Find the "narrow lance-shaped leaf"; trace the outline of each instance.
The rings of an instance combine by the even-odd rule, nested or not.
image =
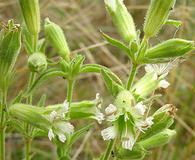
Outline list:
[[[108,68],[104,66],[97,64],[86,64],[82,66],[82,68],[80,72],[83,73],[93,73],[91,72],[96,73],[101,73],[101,70],[105,70],[113,80],[114,80],[121,85],[123,85],[123,84],[119,77]]]
[[[170,39],[155,46],[149,49],[148,50],[146,54],[146,58],[152,59],[165,58],[172,58],[182,56],[187,53],[193,50],[194,44],[194,42],[193,41],[189,41],[181,39]]]
[[[24,95],[25,97],[30,95],[35,89],[45,81],[49,79],[55,77],[59,77],[57,76],[61,77],[65,77],[66,75],[67,74],[61,71],[57,68],[53,68],[51,69],[46,71],[40,75],[40,76],[32,85]]]
[[[101,72],[105,83],[108,90],[113,96],[116,96],[120,91],[124,90],[123,86],[122,86],[114,81],[108,74],[105,70],[102,70]]]
[[[124,51],[129,58],[133,58],[133,56],[129,48],[124,44],[118,40],[111,37],[104,33],[100,30],[100,32],[104,39],[112,45]]]

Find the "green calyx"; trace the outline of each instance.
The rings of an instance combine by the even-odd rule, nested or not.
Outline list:
[[[46,70],[47,68],[47,61],[46,56],[42,53],[36,52],[29,56],[28,63],[28,65],[31,71],[34,72],[42,72]]]
[[[57,49],[58,52],[61,57],[67,61],[71,60],[70,59],[70,50],[67,43],[63,30],[62,31],[61,27],[54,23],[49,20],[49,18],[47,18],[46,17],[45,22],[44,28],[47,39],[54,48]]]
[[[111,17],[113,22],[122,38],[128,43],[133,40],[136,39],[137,35],[135,25],[132,17],[125,6],[122,0],[105,0],[105,3],[107,10]]]
[[[149,8],[147,14],[144,26],[144,32],[146,37],[151,37],[155,36],[159,32],[162,27],[166,22],[169,16],[170,12],[173,8],[175,4],[176,0],[151,0],[151,3]]]

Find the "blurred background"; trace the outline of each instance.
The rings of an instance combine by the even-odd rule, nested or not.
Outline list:
[[[121,79],[125,81],[131,66],[126,57],[121,51],[107,44],[100,35],[99,30],[101,29],[106,33],[114,37],[119,38],[110,18],[106,13],[103,0],[40,0],[42,23],[44,22],[44,18],[48,17],[63,28],[68,42],[73,54],[82,54],[86,56],[86,63],[97,63],[111,68]],[[174,126],[177,131],[177,136],[166,146],[156,149],[145,158],[147,160],[195,160],[195,58],[194,53],[191,53],[182,64],[171,72],[167,78],[172,85],[166,90],[159,91],[166,95],[152,106],[155,110],[165,103],[171,103],[178,107],[178,112]],[[160,33],[158,38],[151,39],[151,45],[156,44],[164,40],[175,37],[185,38],[191,40],[195,40],[195,0],[177,0],[177,4],[175,9],[170,16],[173,18],[182,21],[183,25],[179,30],[171,26],[165,26]],[[94,129],[88,132],[74,147],[72,151],[72,160],[91,160],[97,157],[105,150],[105,144],[100,135],[100,131],[103,127],[97,124]],[[79,81],[77,82],[74,94],[74,101],[89,99],[94,99],[96,92],[101,93],[105,103],[103,107],[112,102],[112,97],[109,97],[108,93],[101,79],[101,77],[95,74],[86,74],[79,77]],[[66,97],[66,86],[63,79],[58,78],[46,82],[40,89],[36,91],[36,97],[34,101],[35,104],[42,94],[47,93],[47,104],[62,103]],[[17,64],[16,76],[14,80],[13,87],[11,88],[9,98],[11,98],[18,94],[18,91],[25,87],[28,77],[27,56],[23,48]],[[32,148],[33,154],[33,160],[56,160],[55,149],[46,137],[45,139],[36,139],[33,144]],[[137,29],[142,30],[145,14],[149,4],[149,0],[124,0],[135,21]],[[23,142],[20,135],[16,133],[12,134],[7,135],[6,143],[7,152],[6,154],[7,160],[21,160],[23,156]],[[17,23],[22,23],[22,19],[17,0],[0,0],[0,20],[6,21],[13,18]],[[48,48],[47,54],[49,58],[57,55],[51,48]],[[74,122],[75,126],[86,125],[87,121],[81,122]],[[137,77],[143,76],[143,69],[141,69]],[[40,38],[45,35],[42,31]]]

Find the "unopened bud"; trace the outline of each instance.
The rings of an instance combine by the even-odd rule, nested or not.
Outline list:
[[[49,41],[54,48],[57,49],[60,55],[63,58],[67,61],[69,61],[70,52],[65,36],[63,31],[60,26],[59,26],[56,24],[52,22],[47,18],[45,20],[45,33]]]
[[[176,0],[151,0],[151,3],[149,8],[147,14],[145,22],[144,27],[145,36],[148,37],[152,37],[156,35],[160,30],[164,24],[165,24],[169,16],[170,12],[173,8]]]
[[[134,40],[137,36],[135,25],[132,17],[125,6],[123,2],[123,0],[105,0],[105,3],[107,10],[109,13],[112,19],[112,20],[116,27],[119,33],[124,40],[129,43],[130,41]]]
[[[161,146],[168,143],[176,134],[176,131],[175,130],[165,129],[165,130],[149,138],[139,142],[139,144],[145,148],[145,149],[149,149]]]
[[[40,29],[40,15],[39,0],[19,0],[19,2],[22,12],[25,22],[29,32],[34,35],[38,33],[39,33]]]
[[[28,65],[31,71],[34,72],[42,72],[46,70],[47,68],[47,61],[46,56],[42,53],[36,52],[38,53],[34,53],[31,55],[30,56],[28,60]]]
[[[149,49],[146,55],[146,57],[150,59],[165,58],[172,58],[182,56],[192,50],[193,50],[194,44],[194,42],[193,41],[189,41],[181,39],[172,39],[168,40],[155,46],[154,47]]]

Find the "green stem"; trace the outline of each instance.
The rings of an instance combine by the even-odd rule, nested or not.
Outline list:
[[[34,34],[34,52],[38,51],[37,50],[37,46],[38,38],[38,34]]]
[[[67,99],[69,104],[69,108],[72,101],[73,91],[74,85],[74,81],[72,80],[68,80],[68,84],[67,95]]]
[[[0,160],[5,160],[5,128],[3,127],[1,128],[0,129]]]
[[[128,79],[126,89],[129,90],[131,89],[135,76],[137,72],[138,65],[134,64],[132,64],[132,67],[131,72]]]
[[[26,160],[30,160],[30,152],[31,144],[31,140],[30,138],[26,138],[25,149],[25,158]],[[34,82],[36,77],[36,73],[32,72],[31,71],[28,84],[28,88],[26,89],[29,89]],[[31,133],[31,129],[32,129],[30,125],[28,124],[26,124],[26,131],[27,135],[30,135]],[[33,94],[31,94],[27,99],[27,104],[32,104]]]
[[[109,160],[110,159],[111,151],[113,150],[115,142],[115,140],[112,140],[108,143],[106,151],[102,159],[100,160]]]
[[[0,110],[1,115],[0,120],[1,120],[0,123],[0,160],[5,160],[5,129],[6,131],[5,123],[5,119],[6,121],[5,116],[6,107],[7,97],[7,91],[6,88],[3,92],[2,103],[0,105],[1,109]]]
[[[30,151],[31,143],[31,139],[27,138],[26,140],[25,147],[25,160],[30,160]]]

